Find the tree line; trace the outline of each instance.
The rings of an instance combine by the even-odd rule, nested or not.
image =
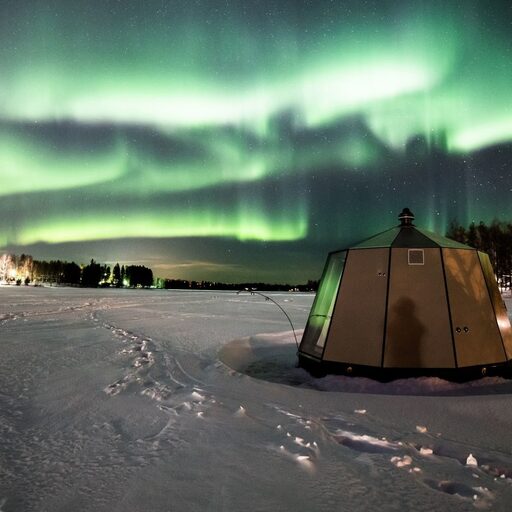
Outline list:
[[[196,281],[192,280],[155,278],[151,269],[142,265],[120,265],[116,263],[112,268],[105,264],[101,264],[92,259],[88,265],[79,265],[74,262],[55,260],[48,261],[36,260],[30,255],[2,254],[0,258],[0,283],[15,284],[19,285],[40,284],[60,285],[90,287],[154,287],[164,289],[223,290],[234,290],[299,291],[303,292],[316,291],[318,287],[319,281],[310,280],[305,284],[272,284],[260,282],[228,283],[212,281]]]
[[[180,279],[165,279],[157,278],[154,285],[158,288],[169,289],[183,289],[206,290],[227,290],[238,291],[242,290],[289,291],[306,292],[317,291],[320,281],[310,280],[305,284],[287,284],[289,283],[272,284],[260,282],[227,283],[212,281],[192,281]]]
[[[495,219],[489,226],[483,222],[478,223],[480,224],[471,223],[468,228],[464,228],[455,219],[450,223],[446,236],[457,241],[471,246],[480,251],[487,253],[493,266],[499,286],[503,289],[510,289],[512,285],[512,223],[502,222]]]
[[[31,255],[23,254],[19,256],[12,254],[2,254],[0,258],[0,282],[11,284],[48,284],[90,287],[148,287],[153,286],[153,274],[151,269],[141,265],[120,266],[118,262],[111,270],[110,266],[96,262],[92,258],[88,265],[79,265],[74,262],[56,260],[46,261],[34,260]]]

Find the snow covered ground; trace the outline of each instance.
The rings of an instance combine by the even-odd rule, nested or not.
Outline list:
[[[295,347],[289,324],[278,308],[261,297],[224,292],[198,292],[151,290],[95,290],[60,288],[0,287],[0,511],[285,511],[392,510],[431,511],[512,510],[512,382],[496,378],[456,385],[436,379],[412,379],[383,384],[367,380],[331,376],[316,380],[295,366]],[[307,294],[271,294],[285,308],[300,334],[314,298]]]

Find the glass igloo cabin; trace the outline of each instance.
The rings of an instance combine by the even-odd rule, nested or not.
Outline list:
[[[512,357],[512,328],[493,271],[488,255],[468,246],[414,226],[414,214],[406,207],[399,216],[400,224],[344,250],[329,253],[318,291],[299,348],[299,364],[317,374],[340,373],[373,376],[384,379],[414,375],[438,375],[456,380],[509,370]]]

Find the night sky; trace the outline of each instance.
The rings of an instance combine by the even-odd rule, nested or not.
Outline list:
[[[509,1],[247,1],[117,1],[105,0],[21,1],[1,0],[0,13],[0,251],[30,252],[35,258],[148,264],[159,277],[236,281],[299,282],[319,278],[327,253],[396,224],[398,212],[406,205],[415,212],[418,226],[443,233],[452,218],[462,223],[512,219],[512,7]]]

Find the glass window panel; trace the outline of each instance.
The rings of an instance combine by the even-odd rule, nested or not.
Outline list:
[[[338,290],[346,258],[346,251],[334,253],[329,256],[323,275],[307,324],[300,347],[301,351],[317,356],[321,355],[325,341],[335,303]]]

